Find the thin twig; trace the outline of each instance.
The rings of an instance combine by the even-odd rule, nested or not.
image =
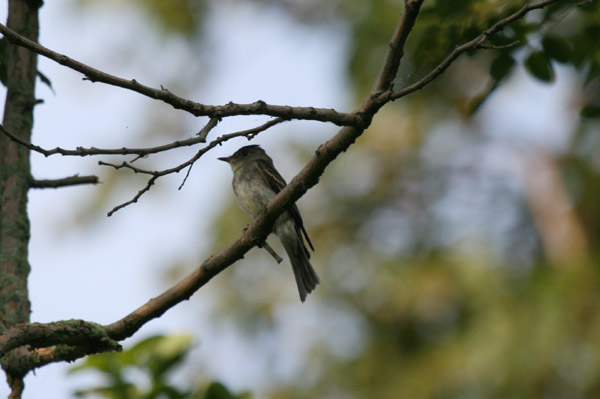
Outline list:
[[[202,128],[200,132],[196,133],[202,143],[205,143],[208,135],[213,128],[218,124],[221,119],[221,118],[216,116],[211,118],[210,118],[209,122]]]
[[[282,118],[276,118],[269,121],[264,124],[254,128],[246,130],[224,135],[215,140],[212,148],[217,145],[220,145],[224,142],[232,138],[237,137],[245,136],[249,140],[253,139],[257,134],[264,131],[273,126],[285,121],[287,121]],[[185,177],[182,182],[178,189],[181,190],[187,180],[189,176],[195,160],[189,164],[189,167]],[[205,152],[199,155],[203,155],[206,151]]]
[[[98,184],[99,180],[97,176],[93,175],[85,176],[74,175],[72,176],[60,179],[40,180],[35,179],[30,181],[29,186],[31,188],[56,188],[63,187],[86,184]]]
[[[475,47],[478,49],[486,49],[499,50],[503,50],[513,48],[519,45],[521,41],[517,40],[510,43],[503,45],[492,45],[480,44]]]
[[[190,164],[186,173],[186,175],[183,180],[179,187],[178,186],[178,190],[181,190],[185,184],[190,174],[192,168],[194,164],[193,162],[192,164]]]
[[[119,164],[112,163],[103,161],[98,161],[98,165],[103,166],[108,166],[112,167],[117,170],[125,168],[131,170],[135,173],[145,174],[155,176],[162,176],[163,171],[152,171],[136,167],[127,162],[123,162]]]
[[[146,185],[130,200],[115,207],[110,211],[108,212],[107,216],[109,217],[119,210],[131,204],[136,203],[141,196],[145,193],[148,192],[158,178],[158,176],[152,176],[148,181]]]
[[[78,147],[74,150],[57,147],[53,149],[45,149],[41,147],[25,141],[8,131],[0,124],[0,132],[7,136],[12,140],[26,147],[47,157],[52,155],[75,156],[83,157],[87,156],[104,155],[135,155],[139,156],[130,162],[133,162],[139,158],[144,157],[148,155],[167,151],[172,149],[195,145],[202,142],[199,137],[195,137],[183,140],[178,140],[167,144],[154,147],[142,148],[130,148],[104,149],[92,147],[90,148]]]
[[[16,135],[6,130],[2,124],[0,124],[0,132],[7,136],[13,141],[26,147],[34,151],[42,154],[46,156],[52,155],[52,151],[46,150],[41,147],[32,144],[26,141],[21,139]]]
[[[107,215],[110,216],[119,209],[136,202],[143,194],[149,191],[150,187],[158,178],[169,174],[178,173],[185,168],[189,166],[188,172],[179,188],[182,188],[189,175],[192,166],[197,160],[211,149],[221,144],[226,141],[236,137],[245,137],[249,140],[253,138],[260,133],[286,120],[282,118],[275,118],[255,128],[245,130],[223,135],[216,139],[206,146],[201,149],[191,158],[187,161],[175,167],[159,171],[152,171],[136,167],[127,162],[122,162],[120,165],[102,161],[97,162],[99,165],[112,167],[118,170],[124,168],[129,169],[136,173],[144,174],[152,176],[152,177],[144,188],[136,194],[134,200],[128,201],[113,208]]]

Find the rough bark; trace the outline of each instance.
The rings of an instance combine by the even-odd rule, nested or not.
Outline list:
[[[29,322],[30,306],[28,295],[27,282],[30,269],[28,261],[28,246],[30,234],[29,221],[27,213],[27,195],[30,179],[30,166],[29,149],[9,140],[5,137],[0,137],[0,314],[3,324],[10,325]],[[30,141],[33,122],[33,110],[36,102],[34,94],[37,69],[37,55],[21,47],[10,45],[7,63],[7,94],[4,112],[3,124],[20,138]],[[38,41],[38,10],[42,3],[36,0],[10,0],[7,26],[34,41]],[[12,389],[11,398],[20,398],[23,386],[22,375],[16,374],[5,368],[8,382]]]

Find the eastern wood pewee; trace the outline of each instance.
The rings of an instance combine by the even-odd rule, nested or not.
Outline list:
[[[241,148],[229,157],[223,157],[218,159],[229,163],[234,173],[233,182],[233,189],[239,204],[251,217],[256,217],[265,207],[268,202],[272,199],[286,186],[286,182],[275,168],[272,160],[259,145],[250,145]],[[303,225],[303,221],[297,207],[294,203],[290,208],[280,215],[274,225],[274,232],[279,238],[290,260],[299,292],[301,301],[304,302],[308,293],[312,292],[319,282],[319,278],[309,261],[310,254],[304,243],[304,238],[314,252],[312,244]]]

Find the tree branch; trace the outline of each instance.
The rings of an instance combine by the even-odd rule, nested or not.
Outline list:
[[[117,347],[108,343],[100,342],[96,345],[72,345],[62,344],[39,348],[32,348],[22,347],[18,349],[25,349],[19,352],[19,365],[22,370],[30,371],[48,364],[65,361],[70,362],[92,354],[116,351],[119,352],[122,350],[120,345]]]
[[[206,142],[206,139],[211,130],[220,122],[221,118],[217,117],[211,117],[209,121],[203,128],[200,132],[197,133],[197,135],[201,141],[202,143]]]
[[[85,176],[74,175],[72,176],[60,179],[44,180],[31,180],[29,184],[29,188],[55,188],[78,185],[87,184],[98,184],[99,180],[97,176],[93,175]]]
[[[128,80],[106,73],[59,53],[53,51],[20,35],[0,23],[0,32],[12,43],[25,48],[85,75],[87,79],[93,82],[100,82],[133,91],[154,99],[159,100],[171,105],[176,109],[182,109],[196,116],[206,116],[219,119],[225,117],[243,115],[265,115],[287,119],[311,120],[325,122],[330,122],[340,126],[361,124],[361,119],[350,113],[340,113],[333,109],[309,107],[296,107],[280,105],[272,105],[260,100],[249,104],[240,104],[231,102],[225,105],[208,105],[197,103],[175,95],[165,88],[157,89],[141,84],[134,79]]]
[[[0,124],[0,132],[8,137],[12,140],[30,149],[47,157],[52,155],[75,156],[81,157],[103,155],[136,155],[141,158],[149,155],[189,146],[204,142],[201,137],[195,137],[183,140],[179,140],[166,144],[154,147],[140,148],[132,148],[126,147],[113,149],[91,148],[78,147],[74,150],[57,147],[53,149],[46,149],[23,140],[7,130]],[[261,125],[250,129],[222,135],[209,144],[209,149],[221,144],[233,138],[245,136],[249,141],[257,135],[271,127],[289,120],[282,118],[275,118]]]
[[[40,323],[19,324],[12,326],[0,335],[0,364],[7,374],[14,376],[23,376],[29,371],[49,363],[66,360],[71,361],[83,356],[95,353],[111,351],[121,351],[122,347],[115,341],[109,338],[104,328],[98,324],[81,320],[69,320],[44,324]]]
[[[392,83],[397,74],[400,62],[404,54],[404,47],[418,15],[423,1],[417,0],[407,0],[405,3],[405,11],[400,22],[395,31],[389,44],[389,49],[379,76],[376,82],[373,92],[378,93],[384,92],[392,89]]]
[[[0,358],[12,350],[21,346],[27,345],[33,348],[44,347],[60,344],[77,345],[92,344],[105,341],[111,342],[115,349],[120,348],[120,345],[110,339],[101,325],[94,323],[81,320],[70,320],[48,323],[37,323],[19,324],[9,327],[0,337]]]
[[[497,22],[472,40],[457,47],[437,66],[428,74],[415,83],[395,92],[388,91],[382,95],[380,101],[393,101],[419,90],[423,88],[439,76],[461,55],[467,51],[481,47],[485,41],[489,40],[494,35],[511,23],[521,18],[532,10],[540,9],[561,1],[573,1],[571,0],[546,0],[535,3],[525,4],[522,8]]]
[[[86,327],[83,328],[77,328],[71,331],[68,337],[74,343],[52,345],[45,347],[33,347],[29,345],[23,345],[13,349],[0,358],[0,363],[8,374],[16,376],[23,376],[28,372],[44,365],[61,361],[72,361],[84,356],[97,353],[116,351],[121,351],[122,347],[116,342],[106,337],[106,334],[102,334],[102,338],[86,336]],[[40,324],[36,327],[49,327],[54,322],[47,325]],[[89,326],[91,323],[80,321],[85,326]],[[100,325],[97,329],[104,331]]]
[[[104,149],[92,147],[90,148],[78,147],[74,150],[57,147],[53,149],[46,149],[20,139],[15,135],[7,130],[0,124],[0,133],[2,133],[14,141],[30,149],[47,157],[52,155],[75,156],[83,157],[87,156],[106,155],[138,155],[138,157],[143,157],[152,154],[167,151],[172,149],[195,145],[204,141],[199,137],[195,137],[184,140],[180,140],[160,146],[144,148],[130,148]]]

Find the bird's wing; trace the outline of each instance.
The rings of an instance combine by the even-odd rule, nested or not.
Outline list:
[[[257,169],[261,172],[261,177],[266,185],[272,189],[276,194],[278,193],[287,185],[284,179],[274,167],[272,163],[264,160],[257,160],[258,165]]]
[[[287,185],[285,180],[275,168],[272,163],[264,160],[258,160],[259,165],[258,169],[264,182],[277,194]],[[296,204],[293,204],[288,210],[296,225],[302,232],[311,249],[314,251],[314,248],[304,227],[302,217]]]

